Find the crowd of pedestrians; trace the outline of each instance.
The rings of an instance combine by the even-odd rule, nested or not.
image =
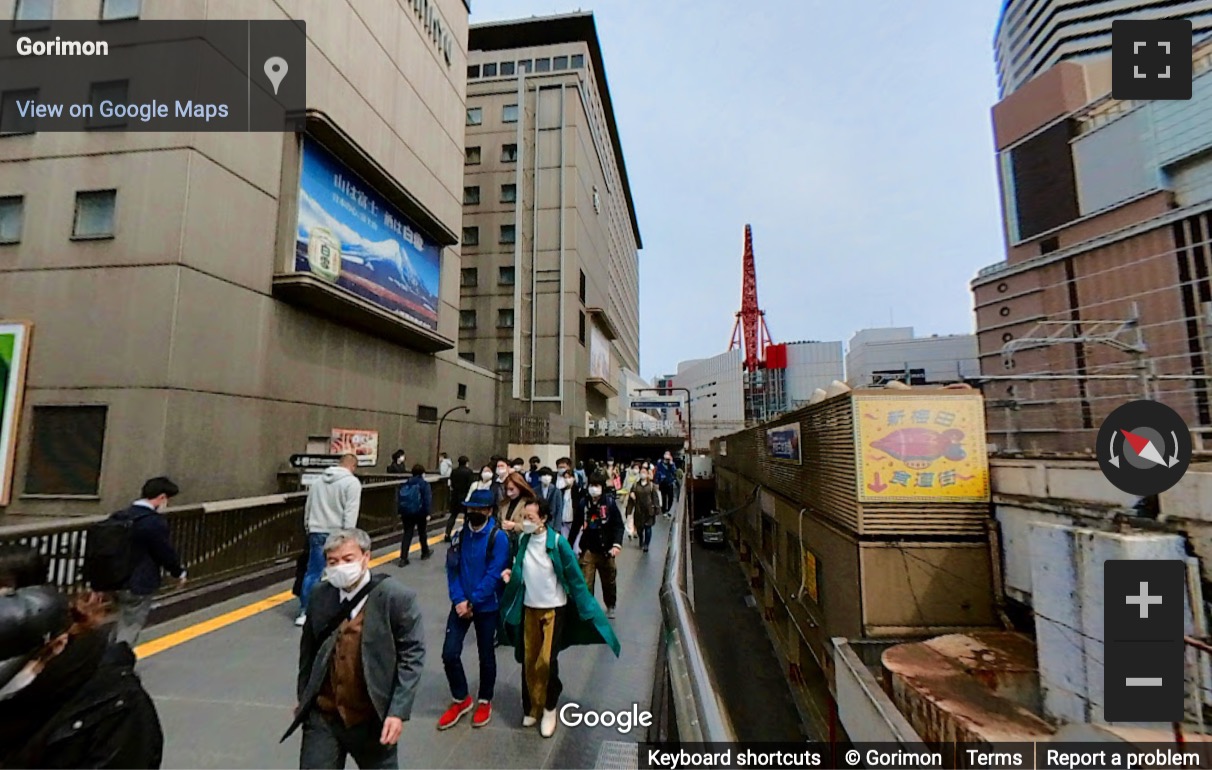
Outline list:
[[[440,657],[452,701],[436,722],[439,730],[454,728],[468,713],[475,728],[492,721],[499,645],[511,646],[521,669],[522,725],[550,738],[557,728],[556,712],[564,687],[560,674],[560,653],[576,645],[607,645],[617,657],[621,647],[611,624],[618,606],[617,558],[631,533],[647,553],[657,517],[671,508],[676,477],[670,455],[655,463],[638,460],[622,471],[611,459],[601,466],[559,458],[553,468],[539,459],[494,457],[477,472],[465,455],[452,462],[444,453],[439,459],[439,481],[449,487],[444,570],[450,603]],[[48,583],[48,561],[31,546],[0,546],[0,767],[160,767],[164,739],[155,707],[136,674],[134,650],[165,572],[185,584],[187,570],[172,544],[163,510],[181,490],[167,477],[146,482],[137,501],[90,529],[83,574],[90,589],[69,599]],[[416,594],[402,578],[371,570],[372,538],[358,526],[362,493],[355,455],[347,454],[310,484],[303,514],[306,548],[297,582],[299,642],[294,717],[282,740],[301,728],[300,768],[340,768],[350,755],[361,768],[397,768],[399,739],[412,711],[426,656],[421,611]],[[407,567],[414,534],[423,560],[433,555],[426,524],[436,512],[432,487],[421,464],[407,465],[405,451],[394,452],[388,472],[406,476],[395,496],[403,533],[398,566]],[[462,660],[466,638],[474,629],[479,675],[474,696]],[[594,597],[600,577],[603,605]]]

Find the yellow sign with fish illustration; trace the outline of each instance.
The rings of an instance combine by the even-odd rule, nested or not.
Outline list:
[[[933,500],[944,502],[983,502],[989,500],[990,488],[985,432],[983,399],[979,396],[892,398],[886,397],[856,396],[853,401],[858,466],[859,500],[865,502],[922,502]]]

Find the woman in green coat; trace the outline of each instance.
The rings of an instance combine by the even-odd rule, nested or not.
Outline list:
[[[568,542],[555,527],[549,526],[551,512],[545,500],[529,500],[525,506],[518,551],[512,568],[503,574],[507,586],[502,603],[501,616],[504,643],[515,647],[515,657],[522,666],[523,727],[533,726],[541,717],[540,734],[550,738],[556,727],[556,707],[563,687],[558,674],[558,653],[569,646],[607,644],[618,657],[621,647],[601,607],[587,586],[583,574]]]

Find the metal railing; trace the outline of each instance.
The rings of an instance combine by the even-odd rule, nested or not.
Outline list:
[[[705,742],[736,742],[736,735],[730,716],[719,695],[715,680],[701,643],[688,586],[692,578],[689,558],[693,526],[685,487],[672,525],[660,597],[662,612],[662,634],[658,652],[657,674],[653,698],[654,722],[648,738],[656,741]]]
[[[303,514],[307,491],[300,491],[263,497],[218,501],[169,509],[166,513],[173,545],[189,572],[191,588],[240,577],[296,558],[306,547]],[[21,524],[0,529],[0,544],[17,543],[32,545],[49,558],[51,581],[62,590],[70,592],[84,590],[83,569],[87,529],[105,517],[93,516],[43,523]],[[404,478],[376,482],[365,476],[358,525],[375,538],[399,532],[400,524],[396,506],[396,490]],[[433,481],[434,512],[446,510],[447,486]]]

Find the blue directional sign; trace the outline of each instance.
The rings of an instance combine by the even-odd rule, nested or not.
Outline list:
[[[677,408],[682,405],[681,400],[631,400],[631,409],[650,409]]]

